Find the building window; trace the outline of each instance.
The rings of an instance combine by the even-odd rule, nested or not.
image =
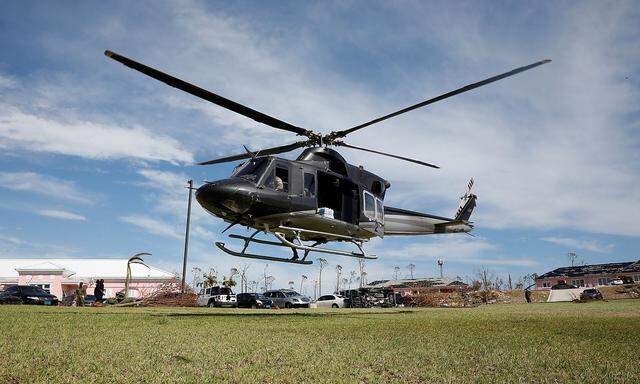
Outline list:
[[[582,279],[575,279],[577,280],[572,280],[572,284],[577,287],[585,287],[585,281]]]
[[[30,284],[31,286],[35,286],[40,288],[47,292],[48,293],[52,293],[50,292],[51,286],[51,284],[47,283],[42,283],[38,284]]]
[[[609,279],[607,278],[598,278],[598,285],[603,285],[601,286],[608,285],[609,281]]]
[[[634,275],[633,278],[634,282],[640,282],[640,275]]]
[[[542,287],[545,288],[549,288],[551,287],[551,283],[549,281],[545,281],[542,283]]]

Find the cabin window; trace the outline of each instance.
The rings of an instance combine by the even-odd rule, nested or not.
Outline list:
[[[275,190],[282,192],[289,192],[289,171],[287,168],[276,166],[275,179]]]
[[[375,204],[375,199],[373,195],[367,191],[364,191],[364,215],[370,219],[372,220],[376,220],[375,209],[376,209]]]
[[[304,177],[303,194],[304,197],[314,197],[315,195],[315,190],[316,186],[315,179],[315,175],[311,173],[304,173]]]
[[[380,224],[384,223],[384,208],[383,203],[380,199],[376,198],[376,219]]]

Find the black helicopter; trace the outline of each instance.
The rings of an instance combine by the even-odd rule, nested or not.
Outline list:
[[[223,232],[236,225],[251,227],[256,231],[249,236],[232,234],[228,237],[244,241],[244,247],[238,252],[230,249],[222,242],[214,243],[223,251],[231,255],[249,258],[303,264],[313,264],[307,258],[310,252],[326,253],[375,260],[375,255],[368,255],[363,248],[363,243],[374,237],[393,235],[416,235],[469,232],[474,228],[469,220],[476,203],[477,196],[472,193],[473,179],[469,183],[453,219],[386,206],[382,203],[391,183],[359,166],[351,165],[336,151],[328,146],[345,147],[391,157],[434,168],[440,167],[421,161],[348,144],[341,140],[351,133],[385,120],[550,62],[543,60],[460,88],[348,129],[323,134],[287,123],[110,51],[105,51],[105,55],[133,69],[181,90],[274,128],[291,132],[306,138],[294,143],[252,152],[245,147],[245,153],[197,163],[207,165],[248,159],[236,167],[228,179],[206,183],[196,190],[196,198],[204,209],[230,224]],[[276,257],[247,253],[247,249],[251,243],[289,247],[293,253],[292,258]],[[327,242],[351,242],[359,251],[346,251],[320,247]],[[272,156],[308,146],[295,161]],[[275,235],[276,241],[254,238],[261,232]],[[300,258],[298,251],[304,252]]]

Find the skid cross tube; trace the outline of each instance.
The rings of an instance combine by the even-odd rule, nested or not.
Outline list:
[[[303,244],[296,244],[286,239],[282,233],[276,232],[273,234],[284,244],[293,248],[309,252],[315,252],[331,254],[353,257],[365,259],[377,259],[377,256],[371,255],[366,255],[364,252],[360,253],[337,250],[333,249],[323,248],[317,248],[313,246],[307,246]],[[358,244],[354,242],[358,247],[362,252],[362,248]],[[295,237],[299,238],[298,236]]]

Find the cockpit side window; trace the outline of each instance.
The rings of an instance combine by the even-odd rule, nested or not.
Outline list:
[[[277,165],[275,169],[275,178],[272,186],[276,191],[285,192],[289,192],[289,169],[283,166]]]
[[[249,160],[242,164],[237,167],[232,174],[232,177],[244,178],[250,181],[254,182],[258,182],[260,178],[265,171],[267,167],[268,163],[268,158],[264,157]]]

